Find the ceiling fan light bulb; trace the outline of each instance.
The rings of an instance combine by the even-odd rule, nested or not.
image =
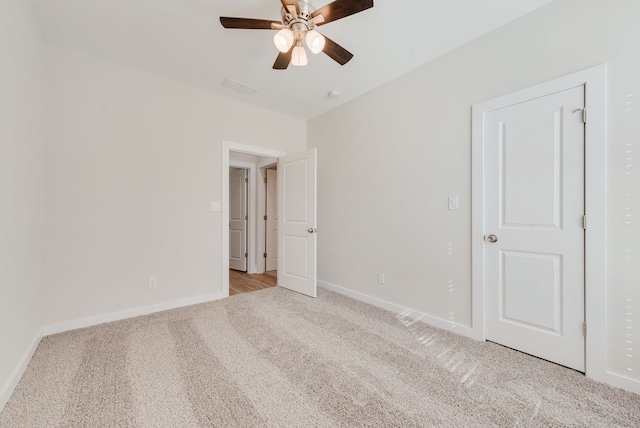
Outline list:
[[[288,28],[284,28],[277,32],[274,36],[274,43],[277,49],[281,52],[285,53],[289,51],[294,42],[294,35],[292,31]]]
[[[299,45],[294,48],[292,53],[292,57],[291,64],[295,66],[305,66],[308,64],[308,60],[307,56],[306,51],[303,46]]]
[[[324,36],[315,30],[307,31],[305,38],[306,43],[310,50],[313,54],[317,54],[323,51],[325,44],[325,40]]]

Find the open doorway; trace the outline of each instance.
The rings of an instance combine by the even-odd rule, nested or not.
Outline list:
[[[277,286],[277,265],[271,264],[278,259],[274,253],[277,249],[277,200],[273,186],[277,181],[277,158],[231,150],[229,154],[228,193],[228,251],[229,295],[233,295]]]
[[[313,148],[290,155],[275,150],[245,145],[224,141],[222,145],[222,214],[221,218],[222,232],[222,275],[222,294],[229,297],[229,177],[230,167],[238,166],[232,158],[237,155],[243,156],[248,155],[257,157],[257,161],[249,165],[249,183],[259,183],[252,177],[257,177],[277,163],[277,230],[277,286],[315,298],[317,294],[316,268],[317,261],[317,149]],[[266,247],[266,223],[261,217],[259,221],[256,195],[262,190],[261,201],[266,199],[266,186],[249,186],[248,269],[249,274],[263,274],[266,269],[266,259],[263,252]]]

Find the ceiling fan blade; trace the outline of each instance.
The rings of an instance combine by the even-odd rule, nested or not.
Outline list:
[[[374,6],[373,0],[336,0],[333,2],[328,4],[312,13],[310,17],[314,18],[319,15],[323,16],[325,20],[321,23],[316,24],[318,25],[324,25],[330,22],[361,12]]]
[[[288,6],[294,6],[295,8],[296,14],[296,18],[300,12],[300,10],[299,5],[297,0],[281,0],[281,2],[285,10],[285,11],[289,12],[290,10]]]
[[[325,36],[325,45],[323,51],[326,54],[341,65],[344,65],[352,59],[354,55],[341,46]]]
[[[297,17],[300,13],[300,5],[298,4],[298,0],[280,0],[284,9],[285,10],[293,15],[292,10],[290,9],[295,8],[296,10],[295,17]]]
[[[246,18],[224,17],[220,17],[220,21],[223,26],[228,29],[277,29],[282,27],[282,23],[278,21],[274,21],[257,19]]]
[[[317,26],[321,25],[324,21],[324,16],[320,14],[315,17],[309,20],[310,23]]]
[[[295,46],[295,43],[288,52],[284,53],[280,52],[273,66],[273,69],[278,70],[283,70],[287,69],[289,64],[290,64],[292,57],[292,53]]]

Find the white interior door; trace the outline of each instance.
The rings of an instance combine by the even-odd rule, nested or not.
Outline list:
[[[247,197],[248,183],[247,170],[234,168],[230,168],[229,187],[229,267],[234,270],[247,271],[247,229],[248,222],[247,213]]]
[[[316,297],[316,216],[316,183],[317,179],[316,148],[303,153],[282,157],[278,161],[278,285],[312,297]]]
[[[266,172],[267,177],[266,202],[266,214],[267,218],[266,223],[266,271],[273,271],[277,269],[277,263],[278,259],[277,252],[277,243],[278,237],[277,232],[278,228],[277,213],[277,170],[273,169],[268,169]]]
[[[585,101],[583,86],[529,100],[485,113],[485,259],[486,339],[490,340],[580,371],[585,371],[584,308],[584,127],[582,110]]]

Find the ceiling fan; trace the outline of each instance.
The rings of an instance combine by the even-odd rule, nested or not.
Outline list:
[[[336,0],[318,9],[314,10],[312,5],[307,0],[281,0],[282,5],[281,14],[282,18],[281,22],[268,20],[246,18],[220,17],[221,24],[227,29],[256,29],[279,30],[274,37],[274,43],[280,52],[274,64],[272,69],[282,70],[287,69],[289,64],[297,66],[305,66],[309,62],[304,45],[314,54],[323,52],[343,66],[352,59],[353,54],[335,42],[319,33],[315,28],[373,7],[373,0]]]

